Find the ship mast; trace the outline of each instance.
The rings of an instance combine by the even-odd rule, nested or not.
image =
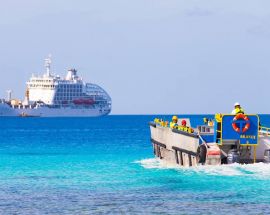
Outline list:
[[[11,94],[12,94],[12,90],[8,90],[6,91],[7,93],[7,101],[11,101],[11,97],[12,99]]]
[[[51,77],[51,62],[52,64],[51,58],[51,54],[49,54],[48,58],[45,59],[46,76],[48,77]]]

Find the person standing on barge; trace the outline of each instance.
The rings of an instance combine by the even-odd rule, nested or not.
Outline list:
[[[232,114],[236,115],[241,113],[244,114],[244,109],[242,109],[240,103],[236,102],[234,105],[234,109],[231,114]]]
[[[178,117],[177,116],[173,116],[172,118],[172,122],[170,122],[170,128],[176,128],[178,125]]]

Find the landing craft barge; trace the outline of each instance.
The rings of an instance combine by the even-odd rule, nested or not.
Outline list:
[[[98,85],[91,83],[85,83],[78,75],[76,69],[69,69],[65,78],[60,78],[60,76],[52,74],[51,69],[51,60],[50,57],[45,60],[46,73],[42,76],[35,76],[33,75],[27,83],[27,85],[24,102],[19,100],[11,98],[11,92],[9,89],[7,100],[0,100],[0,116],[9,116],[32,117],[88,117],[101,116],[109,114],[111,110],[111,99],[107,92]]]
[[[187,122],[187,126],[191,128],[186,130],[167,127],[168,123],[161,121],[150,122],[151,140],[153,147],[155,156],[160,159],[165,160],[168,164],[184,166],[211,165],[215,165],[237,163],[241,163],[270,162],[270,137],[269,128],[266,128],[259,125],[259,117],[256,115],[249,115],[240,114],[236,115],[222,115],[219,122],[215,121],[213,126],[201,125],[193,129],[189,119],[178,119]]]

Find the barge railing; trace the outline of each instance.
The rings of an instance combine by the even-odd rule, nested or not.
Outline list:
[[[266,127],[260,126],[259,134],[261,134],[265,135],[270,136],[270,128],[268,127]]]

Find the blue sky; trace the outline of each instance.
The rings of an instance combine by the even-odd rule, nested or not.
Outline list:
[[[270,105],[268,98],[270,74],[270,1],[264,0],[251,1],[247,0],[207,0],[203,1],[181,0],[152,0],[76,1],[64,0],[52,1],[27,0],[23,1],[1,2],[0,13],[0,63],[1,67],[0,92],[0,97],[6,97],[5,89],[13,89],[15,97],[23,97],[26,82],[32,73],[39,74],[43,72],[44,59],[50,52],[53,57],[53,70],[64,77],[67,68],[76,67],[85,80],[99,84],[107,90],[113,99],[113,114],[154,114],[230,112],[234,102],[239,101],[248,113],[269,113]]]

